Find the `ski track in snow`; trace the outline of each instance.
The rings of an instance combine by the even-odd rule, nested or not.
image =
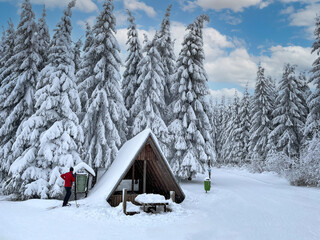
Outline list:
[[[184,180],[181,185],[186,195],[185,201],[181,204],[173,206],[173,212],[153,214],[142,213],[134,216],[124,216],[120,207],[114,208],[83,205],[80,199],[80,207],[76,208],[75,203],[71,202],[73,206],[64,208],[59,207],[48,211],[49,207],[58,206],[63,202],[56,200],[31,200],[20,202],[0,201],[0,240],[33,239],[59,239],[67,237],[80,239],[173,239],[190,240],[194,239],[209,240],[278,240],[320,240],[320,189],[290,186],[287,181],[271,173],[253,174],[244,170],[225,168],[212,170],[212,190],[206,194],[203,185],[204,175],[190,182]]]

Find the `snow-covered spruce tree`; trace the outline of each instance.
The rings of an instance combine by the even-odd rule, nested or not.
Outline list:
[[[0,56],[3,56],[5,52],[5,46],[6,32],[2,26],[3,29],[2,34],[0,41]],[[0,61],[0,69],[1,69],[4,63],[5,62]],[[1,85],[1,81],[0,83]]]
[[[15,31],[13,23],[12,23],[11,18],[8,22],[8,27],[5,34],[2,39],[1,46],[2,52],[0,56],[0,100],[1,98],[0,105],[0,130],[3,125],[7,117],[9,112],[8,108],[4,106],[4,103],[14,86],[15,82],[11,80],[10,76],[13,71],[13,66],[9,64],[9,59],[11,59],[13,52],[15,36]],[[4,180],[7,175],[9,167],[9,162],[2,157],[7,154],[3,150],[2,146],[0,146],[0,188],[1,190],[2,180]],[[10,146],[12,145],[12,141],[7,141],[10,139],[5,139]]]
[[[12,59],[14,46],[14,42],[16,34],[13,23],[12,24],[11,18],[8,22],[8,27],[6,31],[6,33],[3,39],[1,44],[2,46],[2,53],[0,56],[0,63],[1,61],[0,70],[0,125],[0,130],[4,122],[8,115],[8,111],[9,109],[3,105],[8,96],[13,88],[15,83],[14,81],[9,81],[11,80],[10,76],[13,72],[14,69],[12,64],[8,60]]]
[[[50,47],[48,58],[48,64],[39,74],[35,96],[36,102],[35,106],[36,111],[23,125],[22,130],[18,136],[13,146],[14,155],[16,158],[10,168],[9,179],[5,187],[5,193],[16,193],[19,199],[34,198],[55,198],[62,195],[63,180],[60,178],[60,174],[81,161],[78,151],[80,143],[83,139],[83,133],[77,117],[77,113],[80,109],[80,102],[75,82],[71,35],[72,28],[70,19],[72,14],[71,10],[75,5],[75,1],[71,1],[69,4],[55,30]]]
[[[77,83],[81,104],[81,113],[79,114],[79,118],[80,122],[82,122],[84,115],[86,111],[86,105],[88,101],[89,97],[91,97],[94,87],[94,66],[95,68],[94,59],[94,49],[92,48],[93,40],[93,32],[89,24],[87,22],[86,25],[86,39],[84,43],[83,52],[83,57],[82,57],[78,72],[76,74]]]
[[[134,18],[129,10],[128,11],[129,16],[128,19],[129,23],[127,35],[128,37],[127,43],[128,49],[127,49],[129,53],[127,59],[126,58],[125,70],[123,74],[122,87],[123,91],[122,91],[125,104],[126,107],[129,112],[129,115],[127,122],[129,127],[131,127],[133,120],[132,113],[130,113],[130,110],[136,100],[135,96],[135,92],[136,92],[139,86],[137,80],[139,77],[139,70],[138,65],[142,58],[142,52],[141,47],[138,36],[138,32],[136,26],[134,22],[135,18]],[[130,130],[129,135],[132,134]]]
[[[231,110],[231,117],[226,127],[226,132],[228,133],[226,137],[226,141],[223,147],[225,152],[224,157],[226,162],[232,164],[236,164],[237,166],[240,162],[241,148],[240,150],[241,145],[240,140],[240,118],[239,114],[240,108],[240,101],[236,90],[234,97],[234,99]]]
[[[187,27],[188,32],[186,35],[182,44],[182,48],[177,61],[177,71],[174,77],[174,82],[171,88],[173,96],[175,96],[173,103],[173,111],[174,117],[169,126],[170,133],[173,137],[173,157],[171,160],[171,165],[176,176],[180,178],[192,178],[198,173],[203,173],[204,169],[204,165],[210,156],[213,160],[213,141],[210,134],[212,127],[208,118],[207,114],[204,110],[204,103],[205,99],[208,94],[207,77],[204,67],[203,37],[202,32],[204,21],[210,21],[206,15],[201,15],[195,21]]]
[[[235,131],[239,132],[239,139],[240,145],[239,147],[240,151],[238,157],[239,155],[239,164],[242,165],[246,163],[248,163],[249,143],[250,139],[251,117],[250,112],[251,114],[250,101],[250,96],[248,92],[248,85],[246,85],[245,91],[242,99],[240,103],[239,115],[240,121],[240,127]]]
[[[74,57],[74,61],[73,59],[75,66],[75,73],[77,73],[80,68],[81,60],[81,48],[83,44],[80,38],[76,43],[74,43],[73,51]]]
[[[175,61],[174,46],[174,42],[172,39],[170,29],[170,13],[172,5],[170,5],[167,9],[165,16],[161,24],[161,29],[157,32],[155,36],[156,40],[155,44],[160,55],[163,66],[164,76],[164,96],[166,105],[168,105],[172,102],[173,98],[170,92],[170,86],[171,88],[173,74],[175,73]],[[171,114],[170,112],[166,112],[164,118],[167,123],[169,119]],[[169,108],[165,110],[170,110]]]
[[[319,133],[313,135],[313,139],[307,142],[307,148],[303,151],[301,155],[299,164],[295,165],[291,172],[287,176],[292,184],[297,185],[304,185],[315,186],[320,187],[320,138]]]
[[[123,99],[120,88],[120,75],[119,70],[121,62],[119,55],[119,47],[116,39],[114,35],[116,26],[115,17],[113,13],[113,2],[110,0],[104,2],[102,11],[101,11],[93,28],[93,42],[89,50],[84,55],[83,62],[87,62],[92,66],[88,66],[90,71],[93,67],[93,75],[88,77],[83,83],[88,82],[88,101],[84,118],[81,124],[86,134],[85,135],[84,149],[85,153],[85,161],[94,168],[108,168],[114,160],[118,152],[118,150],[125,141],[127,132],[126,125],[127,111],[124,105]]]
[[[226,165],[230,163],[229,160],[230,160],[228,157],[231,146],[230,147],[231,142],[227,140],[231,134],[231,132],[229,132],[233,129],[231,128],[233,117],[232,119],[233,113],[233,106],[230,101],[230,99],[228,99],[228,102],[225,107],[223,117],[223,126],[221,134],[221,156],[222,164]]]
[[[7,111],[7,115],[3,124],[0,129],[0,159],[4,159],[6,163],[6,170],[8,170],[13,160],[12,151],[12,144],[15,140],[17,134],[21,132],[23,122],[27,120],[34,112],[34,95],[36,84],[36,80],[38,76],[38,70],[42,61],[39,51],[37,37],[37,31],[38,27],[35,21],[35,16],[30,4],[29,0],[25,0],[22,4],[22,9],[19,22],[15,36],[13,54],[14,55],[7,61],[13,65],[9,67],[9,70],[12,66],[11,72],[3,82],[5,85],[2,90],[10,92],[3,101],[3,106]]]
[[[273,112],[273,128],[274,130],[270,133],[268,142],[271,146],[275,146],[275,150],[278,152],[282,152],[287,155],[291,159],[295,159],[299,158],[300,146],[301,141],[303,136],[303,131],[304,123],[301,119],[300,113],[303,114],[304,108],[298,95],[302,95],[301,89],[298,89],[297,82],[295,78],[295,67],[288,64],[284,68],[284,72],[281,80],[279,84],[279,91],[278,96],[276,102],[276,106]],[[290,169],[290,163],[288,167]]]
[[[207,114],[208,118],[212,128],[210,132],[211,138],[216,140],[217,139],[216,134],[217,133],[216,126],[218,126],[216,117],[218,114],[218,105],[216,99],[215,100],[211,94],[208,94],[205,99],[204,104],[204,110]],[[211,155],[207,163],[211,165],[216,163],[217,159],[216,152],[215,153],[216,148],[215,143],[216,145],[216,141],[213,141],[213,147],[212,145],[214,156],[213,154],[213,159],[211,159]],[[209,162],[210,159],[210,164]]]
[[[163,114],[165,106],[164,97],[164,90],[163,81],[164,77],[163,68],[160,55],[155,45],[155,38],[151,41],[147,41],[143,50],[146,54],[141,60],[138,66],[140,73],[137,83],[139,86],[135,94],[135,101],[131,109],[131,113],[133,118],[133,122],[132,135],[135,136],[146,128],[150,128],[153,132],[159,141],[162,149],[165,155],[168,156],[168,150],[166,146],[168,142],[168,130],[163,118]]]
[[[271,131],[271,123],[272,119],[271,114],[273,109],[271,104],[272,102],[269,85],[266,80],[264,73],[264,68],[259,64],[257,75],[255,90],[253,98],[253,107],[251,115],[252,117],[250,133],[250,141],[249,148],[251,163],[252,167],[254,171],[262,171],[265,166],[265,162],[268,150],[267,146],[268,142],[268,138]]]
[[[307,83],[309,81],[307,81],[305,72],[301,72],[299,75],[299,77],[294,78],[294,79],[296,83],[297,89],[296,93],[300,103],[300,109],[299,118],[300,120],[303,124],[303,129],[301,133],[301,137],[302,137],[300,144],[300,149],[302,149],[306,142],[306,139],[304,135],[304,130],[307,117],[309,113],[309,110],[307,102],[308,97],[312,94],[312,93]]]
[[[315,36],[315,40],[313,44],[311,53],[316,53],[318,57],[314,62],[311,71],[311,76],[309,82],[315,86],[315,90],[313,92],[309,97],[307,101],[308,102],[309,112],[306,121],[304,134],[307,140],[311,140],[316,133],[320,132],[320,55],[320,16],[316,16],[316,21],[314,34]]]
[[[44,5],[43,10],[42,16],[38,21],[38,35],[37,33],[38,40],[37,38],[38,43],[39,53],[42,59],[39,70],[40,71],[46,66],[48,59],[49,48],[50,42],[50,36],[48,26],[46,22],[46,10]]]
[[[217,109],[214,114],[214,119],[215,125],[214,123],[215,139],[214,137],[215,142],[214,147],[215,145],[215,149],[214,151],[216,155],[216,162],[217,164],[221,164],[223,163],[222,152],[223,140],[223,135],[225,120],[225,96],[223,96],[220,103],[216,106]]]

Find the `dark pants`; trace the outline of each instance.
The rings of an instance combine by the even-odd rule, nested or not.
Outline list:
[[[71,187],[65,187],[66,193],[63,203],[63,206],[66,206],[68,203],[69,199],[71,195]]]

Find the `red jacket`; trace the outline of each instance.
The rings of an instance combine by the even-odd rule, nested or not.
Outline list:
[[[70,187],[72,186],[72,182],[76,181],[75,180],[74,176],[73,176],[72,172],[68,172],[66,173],[61,175],[61,178],[65,180],[65,182],[64,186],[66,187]]]

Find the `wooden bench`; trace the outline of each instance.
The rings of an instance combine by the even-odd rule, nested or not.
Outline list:
[[[143,210],[144,212],[148,211],[149,208],[153,208],[156,212],[156,207],[159,206],[163,206],[164,208],[164,212],[167,212],[167,206],[170,204],[167,202],[156,203],[152,202],[153,203],[141,203],[142,207],[143,205]],[[146,209],[147,206],[147,211]]]

